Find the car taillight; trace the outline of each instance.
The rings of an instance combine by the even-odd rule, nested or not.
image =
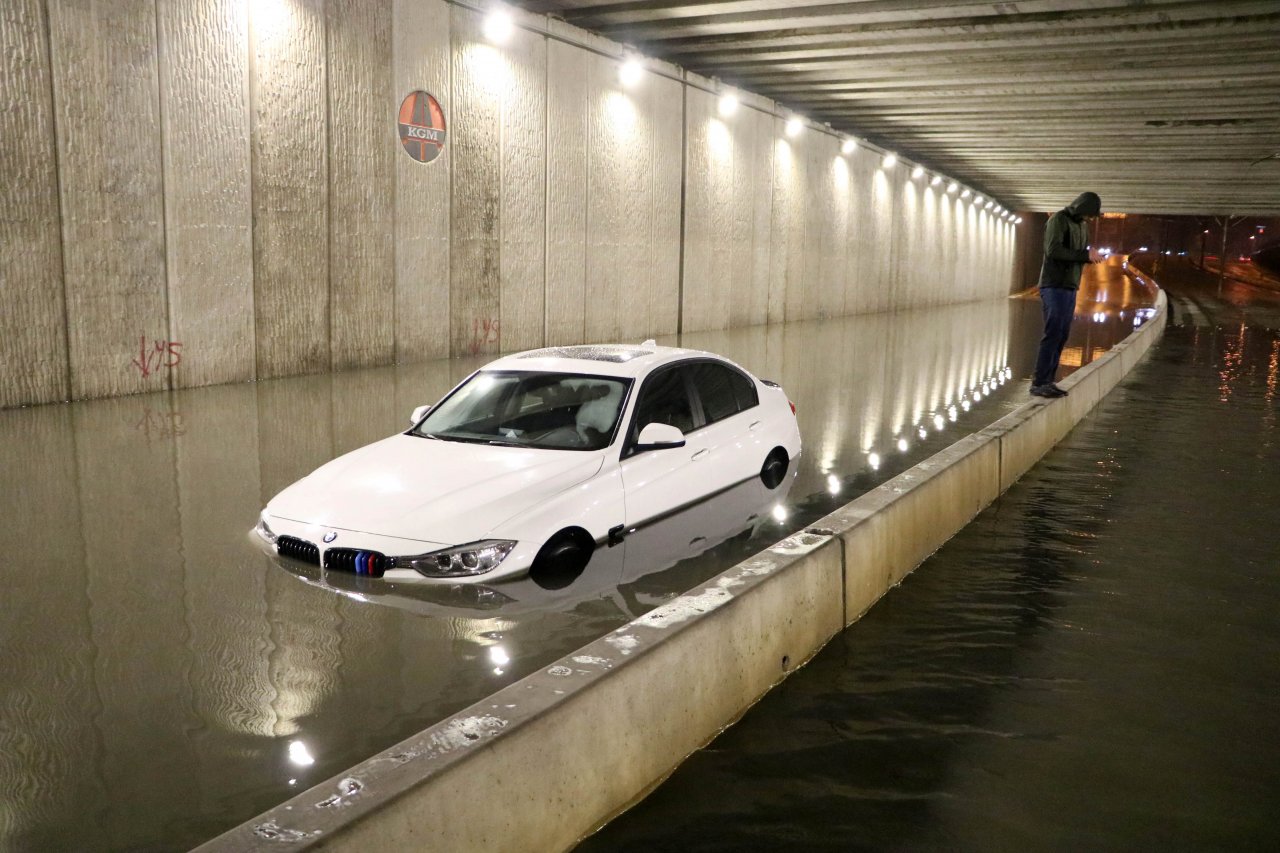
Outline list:
[[[793,415],[793,417],[796,413],[796,407],[794,403],[792,401],[788,400],[789,405]]]

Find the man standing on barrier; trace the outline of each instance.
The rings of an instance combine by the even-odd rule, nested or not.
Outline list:
[[[1099,216],[1101,211],[1100,197],[1094,192],[1084,192],[1065,208],[1051,216],[1046,225],[1044,243],[1044,258],[1039,283],[1044,319],[1044,334],[1041,340],[1030,394],[1050,398],[1066,396],[1067,392],[1054,383],[1062,351],[1068,338],[1075,308],[1076,296],[1084,264],[1101,262],[1106,257],[1095,248],[1089,247],[1089,229],[1086,221]]]

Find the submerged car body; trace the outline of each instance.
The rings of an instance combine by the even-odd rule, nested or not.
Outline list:
[[[616,544],[639,529],[757,477],[771,490],[779,485],[802,449],[794,412],[782,389],[711,353],[657,346],[651,341],[638,346],[584,346],[541,349],[500,358],[470,376],[433,407],[416,410],[412,428],[333,460],[276,495],[262,512],[256,532],[280,554],[359,575],[445,581],[494,580],[535,572],[580,572],[595,548]]]
[[[690,588],[742,560],[745,543],[755,540],[763,548],[783,534],[786,522],[775,515],[775,508],[784,500],[797,477],[794,465],[780,486],[770,490],[757,477],[627,536],[619,546],[598,549],[592,556],[586,571],[577,577],[537,576],[499,579],[491,584],[485,577],[453,582],[430,581],[415,573],[373,579],[277,557],[277,565],[308,586],[360,602],[403,610],[420,616],[518,619],[524,613],[570,612],[583,601],[611,602],[623,620],[633,619],[669,600],[673,593]]]

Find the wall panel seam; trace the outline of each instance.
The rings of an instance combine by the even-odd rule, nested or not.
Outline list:
[[[324,79],[325,101],[325,201],[324,208],[326,245],[324,255],[326,259],[326,281],[327,293],[326,304],[327,356],[330,374],[334,371],[333,334],[334,313],[333,306],[333,219],[331,210],[332,196],[332,137],[333,95],[330,63],[332,46],[329,6],[330,0],[325,0],[321,4],[322,13],[319,18],[324,29]]]
[[[687,171],[688,149],[688,87],[687,73],[682,73],[681,88],[682,109],[681,130],[681,170],[680,215],[678,250],[677,322],[676,326],[677,344],[681,342],[683,330],[685,279],[687,203],[687,190],[688,176]]]
[[[543,169],[543,212],[544,216],[543,229],[543,314],[541,346],[546,346],[548,338],[549,308],[549,289],[551,241],[550,181],[547,174],[550,170],[551,154],[550,147],[551,121],[550,72],[551,60],[550,39],[544,36],[543,44],[544,96],[544,111],[543,140],[544,146]]]
[[[163,249],[161,255],[163,268],[162,275],[165,308],[166,342],[173,340],[173,310],[171,294],[169,251],[169,208],[167,195],[168,183],[167,167],[169,159],[166,155],[166,111],[164,107],[164,55],[160,19],[160,0],[154,0],[152,6],[156,48],[155,59],[156,84],[155,91],[159,137],[159,163],[161,215],[160,237]],[[165,372],[165,386],[169,391],[174,389],[174,371],[168,368]]]
[[[66,272],[66,222],[62,184],[61,152],[58,141],[59,135],[57,101],[50,4],[51,0],[44,0],[44,33],[46,44],[50,100],[49,105],[52,135],[51,146],[53,154],[54,187],[57,201],[58,219],[58,256],[60,267],[58,271],[64,332],[63,337],[65,386],[62,395],[68,402],[72,397],[72,371]]]
[[[401,298],[401,274],[399,260],[400,189],[401,185],[398,155],[403,152],[398,150],[391,160],[390,178],[392,194],[392,215],[389,229],[391,236],[391,275],[392,279],[390,328],[392,336],[391,353],[391,364],[399,364],[402,342],[400,338],[398,318]],[[393,108],[399,108],[396,102],[398,65],[397,54],[400,41],[396,36],[397,10],[393,0],[387,6],[390,22],[390,59],[388,76],[390,104]],[[399,131],[397,111],[397,140]],[[413,86],[419,85],[416,81],[409,84]]]
[[[253,16],[250,6],[245,4],[246,64],[245,105],[248,114],[247,121],[249,212],[250,271],[252,310],[253,380],[257,381],[262,375],[261,348],[258,342],[258,330],[257,326],[259,299],[257,236],[257,185],[256,178],[258,174],[256,100],[254,94],[257,80],[256,39]]]

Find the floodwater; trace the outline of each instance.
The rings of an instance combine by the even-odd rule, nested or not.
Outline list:
[[[5,593],[0,602],[0,849],[165,850],[192,847],[484,697],[721,571],[1008,411],[1025,397],[1025,381],[998,381],[1006,365],[1015,379],[1031,371],[1040,307],[1032,298],[683,336],[682,345],[724,353],[761,377],[779,380],[796,404],[805,447],[786,500],[746,489],[597,556],[579,581],[560,591],[519,584],[454,588],[394,586],[330,575],[265,554],[249,534],[261,506],[276,492],[330,458],[403,429],[414,405],[434,401],[481,362],[459,360],[0,412],[0,540]],[[1091,282],[1065,363],[1086,362],[1132,329],[1134,311],[1151,303],[1151,291],[1112,265]]]
[[[1280,680],[1280,428],[1280,298],[1232,284],[1221,303],[1210,289],[1177,286],[1176,268],[1167,268],[1174,322],[1143,364],[1041,463],[856,623],[637,806],[577,848],[582,851],[713,850],[1280,850],[1280,723],[1275,692]]]

